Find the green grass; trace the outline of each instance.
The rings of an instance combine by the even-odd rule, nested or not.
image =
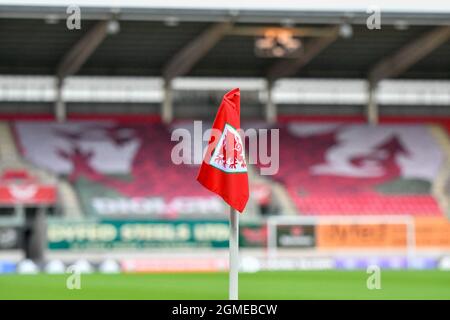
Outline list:
[[[253,274],[240,274],[240,299],[450,299],[450,272],[438,271],[381,271],[381,290],[368,290],[366,284],[369,275],[362,271],[300,271],[298,272],[260,272]],[[192,273],[190,274],[134,274],[104,275],[100,274],[82,275],[80,290],[67,290],[66,285],[67,275],[0,275],[0,299],[227,299],[228,287],[228,273]]]

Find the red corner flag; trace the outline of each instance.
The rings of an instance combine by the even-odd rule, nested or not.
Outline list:
[[[210,138],[208,148],[201,166],[197,179],[202,185],[211,191],[219,195],[232,207],[242,213],[245,207],[249,197],[249,190],[245,152],[241,137],[237,131],[240,127],[240,92],[239,88],[235,88],[224,95],[223,99],[216,116],[213,126],[213,131]],[[217,131],[220,135],[215,134]]]

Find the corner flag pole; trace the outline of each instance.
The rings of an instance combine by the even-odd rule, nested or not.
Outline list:
[[[238,282],[239,260],[239,223],[239,216],[236,210],[230,206],[230,227],[229,250],[229,300],[238,300]]]
[[[208,148],[198,174],[197,181],[207,189],[221,197],[229,207],[230,230],[229,235],[229,300],[238,300],[239,244],[238,246],[239,214],[243,212],[250,197],[247,167],[245,159],[245,147],[244,142],[239,131],[240,127],[240,88],[235,88],[225,94],[219,108],[212,126],[213,130],[221,131],[221,135],[217,142],[215,142],[217,137],[211,132]],[[227,211],[226,205],[223,210]]]

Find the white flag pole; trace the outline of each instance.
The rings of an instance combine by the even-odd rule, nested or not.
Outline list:
[[[238,282],[239,260],[239,216],[236,210],[230,206],[230,227],[229,250],[229,300],[238,300]]]

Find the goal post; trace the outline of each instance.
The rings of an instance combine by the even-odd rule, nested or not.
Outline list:
[[[282,226],[297,227],[301,230],[296,232],[306,234],[308,231],[310,236],[316,241],[316,233],[318,228],[324,226],[348,227],[357,226],[383,226],[404,225],[405,227],[403,235],[405,239],[404,243],[404,247],[406,251],[407,260],[410,261],[415,256],[416,248],[415,221],[413,216],[399,215],[393,216],[273,216],[268,218],[267,223],[267,248],[269,258],[276,258],[280,245],[280,231]],[[334,247],[341,251],[348,249],[386,249],[382,245],[378,248],[374,246],[367,247],[357,244],[352,248],[346,245],[344,248]],[[318,249],[315,243],[309,247],[307,240],[294,242],[294,247],[299,248],[307,248]]]

